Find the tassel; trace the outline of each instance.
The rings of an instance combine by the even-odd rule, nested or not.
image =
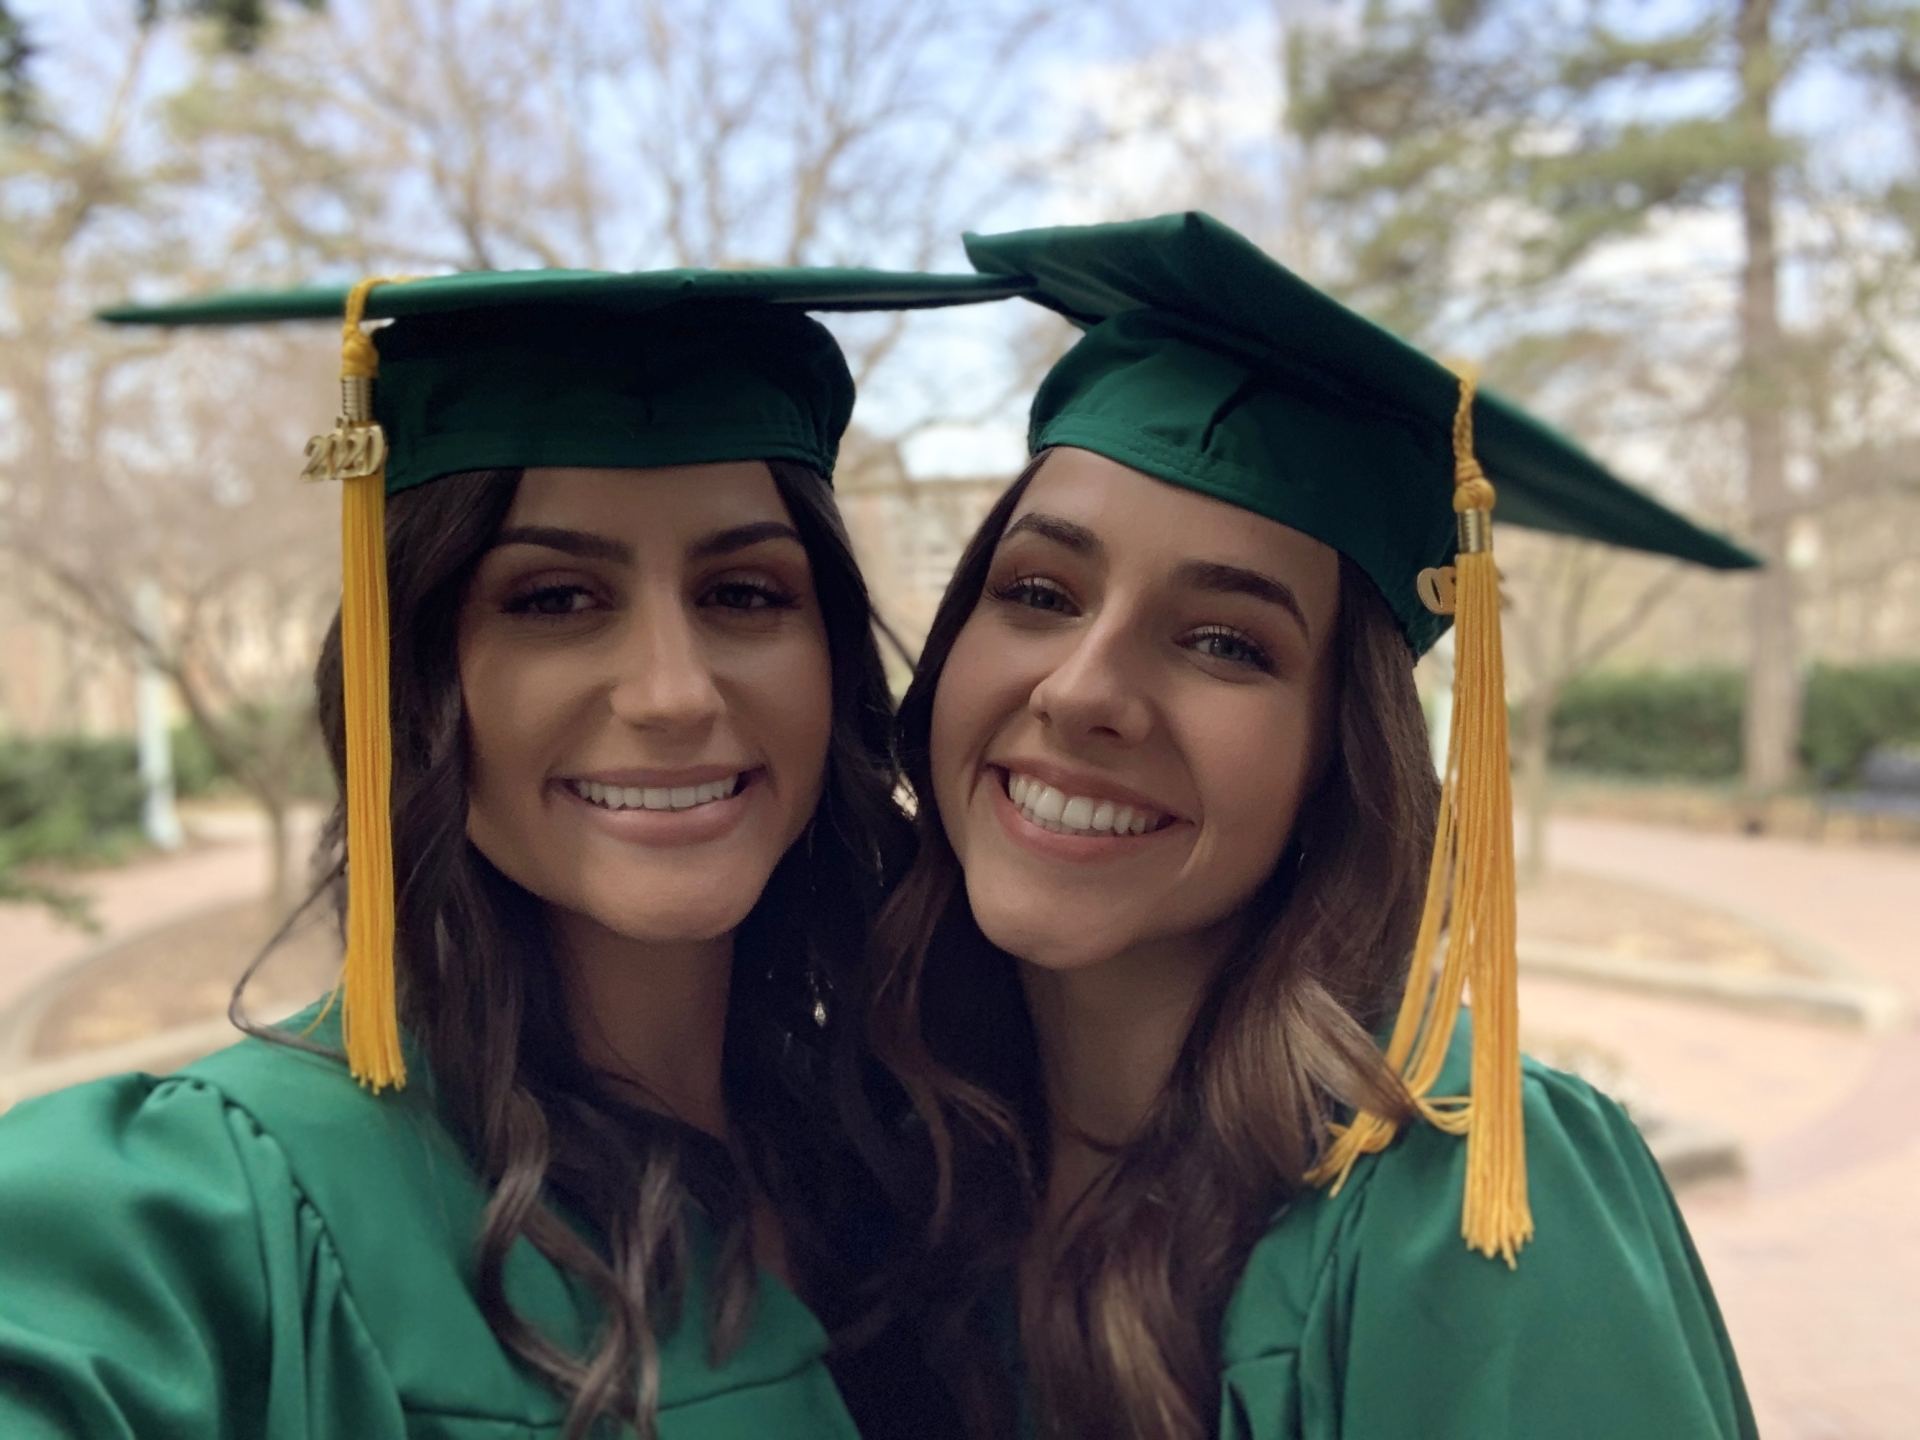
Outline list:
[[[1472,413],[1475,379],[1463,374],[1454,428],[1455,484],[1453,500],[1461,535],[1454,573],[1424,572],[1419,589],[1431,604],[1451,598],[1457,633],[1452,726],[1434,850],[1408,985],[1387,1049],[1386,1062],[1401,1078],[1423,1120],[1468,1142],[1461,1232],[1470,1248],[1511,1265],[1534,1230],[1527,1198],[1519,1043],[1511,788],[1498,577],[1491,549],[1490,515],[1496,496],[1473,454]],[[1337,1193],[1361,1155],[1382,1150],[1396,1135],[1395,1123],[1364,1110],[1348,1125],[1335,1127],[1325,1154],[1307,1178]],[[1470,985],[1473,1015],[1470,1097],[1429,1098],[1446,1056],[1461,1001]],[[1434,956],[1443,917],[1448,925],[1445,955],[1435,976]]]
[[[353,287],[346,304],[342,348],[342,414],[334,433],[310,441],[308,473],[342,480],[342,568],[341,635],[345,725],[348,912],[342,1023],[348,1065],[355,1079],[374,1091],[405,1088],[406,1071],[399,1040],[394,967],[394,874],[391,832],[391,738],[387,570],[384,532],[386,438],[373,417],[372,390],[379,354],[361,324],[368,292],[383,280],[369,279]]]

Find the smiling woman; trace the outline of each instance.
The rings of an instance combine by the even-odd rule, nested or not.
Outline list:
[[[1620,1109],[1579,1081],[1519,1059],[1514,997],[1511,839],[1489,483],[1473,446],[1484,421],[1494,482],[1554,528],[1632,543],[1663,532],[1682,553],[1739,555],[1627,489],[1587,458],[1307,286],[1215,221],[1187,217],[968,239],[976,265],[1034,279],[1037,297],[1087,329],[1035,394],[1029,466],[969,544],[937,615],[898,726],[922,846],[877,924],[876,1041],[924,1115],[940,1167],[928,1248],[896,1282],[944,1298],[935,1328],[976,1432],[1097,1440],[1593,1440],[1751,1437],[1753,1423],[1713,1300],[1657,1169]],[[1459,688],[1444,785],[1433,776],[1412,666],[1451,619],[1459,621]],[[1472,1023],[1457,1013],[1470,974]]]
[[[1011,287],[967,277],[776,271],[452,276],[327,296],[246,297],[120,317],[152,321],[291,318],[345,305],[344,417],[309,449],[312,467],[343,481],[344,599],[316,672],[321,725],[344,798],[322,850],[348,950],[341,995],[171,1077],[124,1076],[20,1106],[0,1121],[0,1432],[7,1436],[254,1435],[339,1440],[601,1434],[834,1437],[937,1431],[938,1398],[862,1287],[900,1238],[882,1179],[891,1179],[890,1113],[864,1043],[866,929],[909,842],[892,796],[888,696],[865,593],[826,484],[854,396],[843,356],[805,307],[872,308],[996,297]],[[830,1350],[829,1333],[853,1328],[865,1345]],[[361,308],[396,322],[368,337]]]

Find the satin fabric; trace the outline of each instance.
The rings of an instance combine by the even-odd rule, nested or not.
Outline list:
[[[0,1118],[0,1435],[10,1440],[214,1440],[521,1440],[561,1434],[564,1405],[497,1344],[474,1300],[471,1253],[485,1197],[479,1181],[433,1110],[430,1084],[377,1099],[355,1085],[338,1061],[251,1039],[170,1077],[119,1076],[28,1102]],[[662,1440],[723,1440],[771,1434],[805,1440],[855,1440],[856,1430],[824,1363],[828,1337],[795,1295],[763,1271],[748,1339],[720,1366],[708,1364],[703,1323],[709,1238],[699,1235],[681,1325],[660,1343]],[[584,1351],[597,1324],[594,1302],[523,1241],[507,1260],[507,1290],[522,1313],[556,1342]]]
[[[1294,1199],[1255,1248],[1223,1321],[1221,1440],[1755,1440],[1755,1426],[1726,1330],[1678,1209],[1645,1144],[1620,1106],[1575,1078],[1528,1061],[1524,1097],[1530,1199],[1537,1230],[1513,1269],[1467,1250],[1457,1228],[1465,1144],[1424,1125],[1414,1125],[1383,1153],[1362,1159],[1337,1197],[1316,1190]],[[1435,1094],[1465,1093],[1470,1030],[1464,1017]]]

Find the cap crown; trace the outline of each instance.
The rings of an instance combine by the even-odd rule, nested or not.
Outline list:
[[[1460,382],[1447,368],[1302,280],[1228,227],[1204,214],[1192,212],[1141,221],[966,237],[969,256],[981,272],[1033,281],[1030,299],[1059,311],[1087,332],[1050,373],[1036,394],[1030,421],[1029,446],[1075,445],[1306,532],[1351,557],[1381,587],[1416,652],[1429,647],[1448,623],[1421,604],[1414,585],[1420,570],[1449,564],[1455,553],[1453,424]],[[1753,558],[1620,481],[1570,439],[1484,392],[1473,408],[1477,454],[1499,493],[1500,521],[1669,554],[1722,569],[1751,566]]]

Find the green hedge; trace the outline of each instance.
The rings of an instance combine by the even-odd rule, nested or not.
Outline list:
[[[0,742],[0,871],[31,861],[80,858],[108,853],[139,840],[143,795],[134,743],[129,739],[99,739],[71,736],[45,740]]]
[[[1867,752],[1879,745],[1920,745],[1920,662],[1857,667],[1816,666],[1808,678],[1806,714],[1801,749],[1803,760],[1816,777],[1851,778]]]
[[[1554,764],[1594,773],[1636,777],[1723,780],[1739,776],[1744,678],[1736,669],[1711,669],[1680,673],[1647,672],[1587,675],[1568,687],[1555,713],[1551,754]],[[1879,745],[1920,743],[1920,661],[1861,666],[1815,666],[1807,680],[1801,758],[1812,777],[1845,784],[1868,751]]]
[[[141,841],[144,788],[139,778],[136,743],[130,738],[67,735],[48,739],[0,739],[0,872],[33,861],[107,858]],[[171,738],[175,793],[186,798],[234,788],[231,780],[196,725],[177,726]],[[330,786],[316,736],[313,746],[303,748],[294,774],[301,794],[326,794]]]

